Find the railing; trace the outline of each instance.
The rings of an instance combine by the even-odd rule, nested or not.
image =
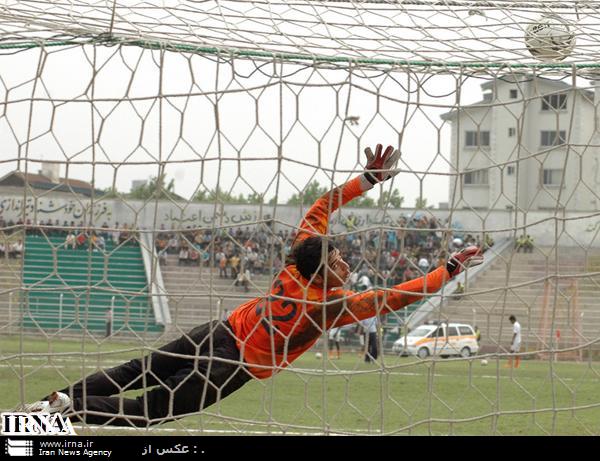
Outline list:
[[[157,325],[167,325],[171,324],[171,318],[168,300],[168,294],[164,288],[164,283],[158,257],[154,243],[153,234],[148,232],[140,232],[140,247],[147,279],[149,281],[151,301]]]
[[[458,287],[459,283],[466,287],[466,280],[467,274],[471,283],[481,274],[486,271],[495,260],[499,256],[507,249],[514,244],[513,238],[505,238],[492,247],[493,252],[487,252],[492,257],[486,257],[482,264],[460,274],[444,286],[441,292],[443,296],[439,295],[427,297],[425,301],[409,318],[406,325],[411,330],[423,323],[430,314],[440,307],[443,301],[447,301],[449,295],[453,294]]]

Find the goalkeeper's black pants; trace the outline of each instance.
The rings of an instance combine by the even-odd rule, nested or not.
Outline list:
[[[70,387],[60,390],[72,398],[72,408],[64,414],[87,423],[143,427],[177,419],[197,412],[224,398],[241,387],[253,377],[244,367],[229,322],[213,321],[195,328],[185,335],[141,359],[132,360],[117,367],[97,372]],[[113,395],[134,389],[148,389],[144,394],[136,398],[126,398]],[[176,357],[164,353],[178,354],[186,357]]]

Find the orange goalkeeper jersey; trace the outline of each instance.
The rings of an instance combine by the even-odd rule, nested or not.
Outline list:
[[[277,276],[272,285],[269,296],[252,299],[235,309],[228,318],[237,339],[237,344],[250,372],[257,378],[266,378],[286,367],[306,351],[312,347],[325,329],[351,324],[363,319],[391,312],[413,303],[428,293],[438,291],[450,277],[445,267],[441,267],[423,277],[409,281],[386,290],[373,290],[361,293],[340,289],[327,289],[311,284],[298,271],[294,264],[286,266]],[[312,235],[326,235],[330,214],[343,204],[362,194],[360,176],[318,199],[302,220],[294,245]]]

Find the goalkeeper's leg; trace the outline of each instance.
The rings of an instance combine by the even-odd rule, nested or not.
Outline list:
[[[230,328],[217,321],[195,328],[190,334],[170,343],[144,359],[144,370],[141,360],[134,360],[115,368],[94,374],[73,386],[73,404],[68,415],[91,424],[99,424],[145,426],[179,418],[187,414],[194,413],[214,403],[238,389],[250,379],[251,375],[240,364],[240,354]],[[160,385],[135,399],[109,396],[126,390],[142,388],[146,386]],[[160,351],[185,355],[191,358],[178,358],[166,355]],[[218,359],[230,360],[239,363],[227,363]],[[61,392],[69,393],[69,387]]]
[[[197,369],[184,369],[167,379],[163,385],[157,387],[134,399],[99,396],[89,396],[84,399],[74,399],[72,409],[66,415],[90,424],[105,424],[119,426],[133,426],[144,427],[181,418],[187,415],[194,414],[224,398],[244,385],[251,377],[242,366],[223,363],[213,357],[210,362],[199,363]]]
[[[100,396],[110,396],[124,391],[138,389],[159,384],[159,380],[164,381],[180,369],[189,367],[196,353],[196,345],[200,346],[200,351],[204,342],[209,340],[207,328],[209,323],[195,328],[185,335],[163,346],[153,353],[141,359],[135,359],[113,368],[98,371],[73,385],[59,391],[69,395],[73,398],[81,398],[85,395]],[[188,358],[170,356],[168,353],[191,356]]]

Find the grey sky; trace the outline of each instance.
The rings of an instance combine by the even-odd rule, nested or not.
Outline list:
[[[197,187],[215,188],[218,179],[222,188],[248,193],[251,188],[272,198],[278,188],[283,201],[313,178],[326,185],[332,180],[325,170],[360,170],[364,147],[380,142],[397,145],[402,131],[403,168],[407,173],[397,176],[396,184],[411,206],[419,193],[419,179],[409,171],[448,172],[449,132],[438,116],[454,105],[456,79],[449,75],[426,78],[422,75],[397,72],[387,75],[377,71],[357,71],[351,75],[353,86],[348,90],[349,73],[345,70],[318,70],[288,63],[276,71],[284,75],[282,85],[273,73],[274,64],[234,60],[235,76],[230,62],[218,64],[204,57],[164,53],[162,90],[158,89],[160,52],[135,48],[79,47],[72,49],[53,49],[47,54],[37,49],[2,58],[11,64],[2,70],[2,98],[10,101],[0,122],[3,158],[28,159],[27,170],[37,173],[40,159],[69,162],[69,177],[86,180],[94,178],[99,188],[109,187],[115,178],[118,190],[128,191],[132,180],[158,175],[160,161],[167,162],[166,175],[176,179],[176,192],[188,198]],[[424,181],[424,193],[430,204],[447,200],[447,177],[430,175]],[[473,79],[462,84],[465,104],[479,99],[478,81]],[[284,158],[277,187],[277,158],[279,144]],[[361,117],[357,126],[342,122],[346,115]],[[0,165],[3,174],[15,168],[14,161]],[[33,78],[41,56],[43,63],[40,79]],[[337,173],[334,179],[337,184],[351,173]],[[93,74],[91,62],[95,59],[97,72]],[[215,121],[217,112],[220,128],[217,132]],[[221,92],[217,101],[215,87]],[[67,172],[63,163],[60,174]]]
[[[128,192],[132,180],[156,176],[162,163],[168,176],[176,179],[175,192],[188,198],[199,188],[233,189],[237,193],[260,192],[270,198],[277,193],[280,203],[313,179],[331,185],[329,170],[360,170],[364,147],[380,143],[398,145],[402,132],[402,173],[396,177],[394,185],[406,199],[405,206],[412,206],[421,191],[431,205],[448,199],[449,128],[438,116],[459,104],[469,104],[481,99],[479,84],[495,74],[493,69],[471,79],[451,73],[416,73],[423,69],[398,69],[387,74],[377,69],[356,68],[318,69],[307,63],[299,64],[243,59],[217,61],[217,56],[153,51],[132,46],[76,46],[26,50],[2,56],[0,101],[8,101],[0,118],[0,145],[3,159],[27,159],[19,168],[37,172],[39,159],[65,161],[60,172],[76,179],[95,180],[97,188],[107,188],[114,182],[119,190]],[[175,1],[139,3],[119,1],[111,32],[125,38],[141,37],[187,44],[237,46],[244,41],[246,48],[375,58],[473,60],[487,56],[490,62],[506,59],[532,62],[523,44],[523,30],[541,11],[494,9],[474,13],[466,6],[435,11],[430,7],[337,3],[325,5],[304,2],[291,9],[281,2],[187,2]],[[52,8],[41,9],[38,2],[5,2],[9,12],[31,19],[27,27],[8,20],[4,26],[5,36],[17,29],[16,37],[48,37],[59,30],[76,36],[86,30],[99,34],[110,24],[106,3],[75,1],[68,5],[54,1]],[[16,162],[0,163],[0,175],[16,168]],[[361,117],[356,127],[342,121],[347,115]],[[337,172],[332,180],[337,184],[345,180],[350,172]],[[582,22],[593,28],[597,17],[589,14]],[[278,170],[278,148],[285,159]]]

